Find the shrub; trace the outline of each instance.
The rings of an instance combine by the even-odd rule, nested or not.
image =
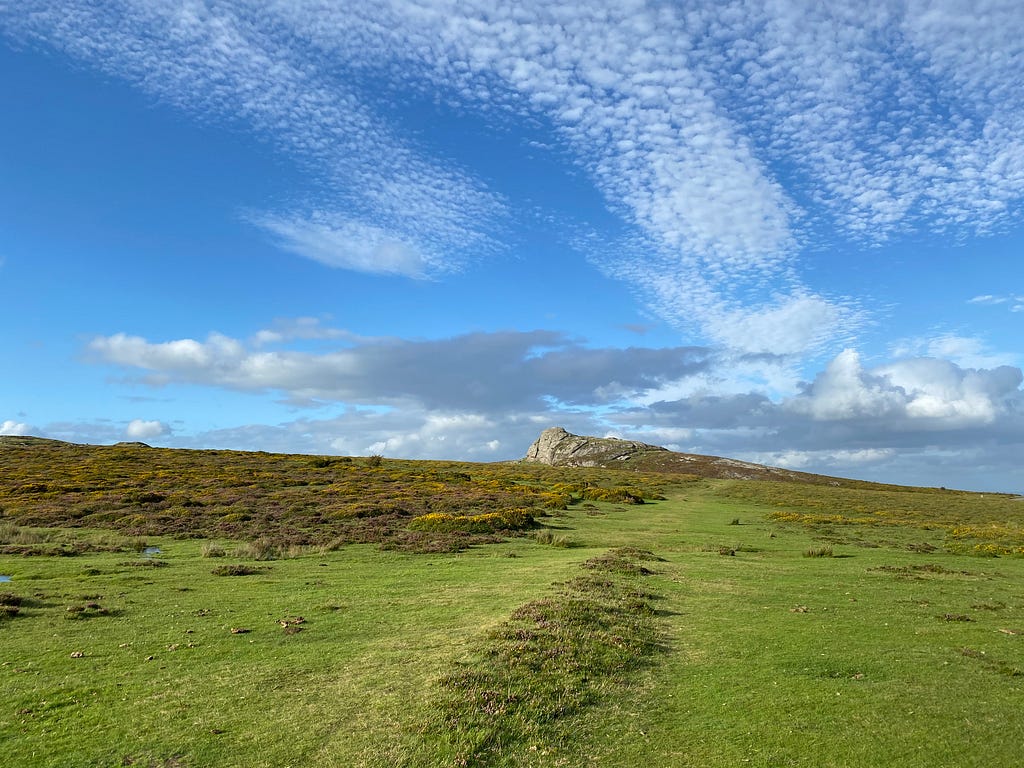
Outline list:
[[[527,509],[516,508],[501,511],[474,515],[454,515],[446,513],[431,513],[414,518],[409,524],[410,529],[416,531],[485,533],[493,533],[499,531],[524,530],[535,527],[536,523],[531,513]]]

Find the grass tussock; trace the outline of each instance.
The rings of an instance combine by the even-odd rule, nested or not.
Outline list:
[[[262,572],[264,568],[243,564],[226,564],[212,568],[211,573],[216,576],[239,576],[256,575]]]
[[[809,548],[804,551],[803,556],[810,558],[830,558],[834,556],[833,546],[829,545],[822,546]]]
[[[476,659],[441,680],[442,698],[427,733],[439,740],[456,765],[477,766],[501,764],[502,759],[525,744],[555,743],[565,738],[566,722],[589,706],[619,695],[634,673],[659,650],[659,630],[651,594],[639,588],[638,577],[651,572],[641,564],[654,556],[635,550],[614,550],[584,563],[586,574],[561,585],[555,595],[522,605],[502,625],[484,637]]]
[[[580,545],[566,536],[556,534],[550,529],[545,528],[534,532],[531,537],[539,543],[559,548],[572,548]]]
[[[211,542],[203,542],[200,548],[200,553],[202,557],[209,558],[218,558],[225,557],[227,553],[226,549],[221,545]]]

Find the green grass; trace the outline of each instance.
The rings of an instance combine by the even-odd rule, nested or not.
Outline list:
[[[178,538],[94,530],[16,526],[31,511],[1,493],[0,536],[6,545],[51,550],[0,554],[0,573],[13,578],[0,586],[0,740],[9,766],[604,766],[974,766],[1015,764],[1024,729],[1019,713],[1024,686],[1024,558],[962,546],[953,529],[992,530],[1008,548],[1024,517],[1024,504],[1002,497],[884,488],[876,490],[691,480],[674,486],[663,478],[643,504],[579,501],[547,517],[535,507],[542,529],[457,552],[411,553],[364,543],[333,548],[311,541],[267,554],[251,540]],[[634,486],[636,478],[601,472],[444,465],[523,497],[515,483],[556,497],[582,478],[606,488]],[[384,460],[366,472],[385,472],[399,485],[431,467]],[[318,466],[293,459],[303,472],[342,471],[361,460]],[[455,477],[451,498],[465,498],[467,480]],[[141,555],[145,545],[161,547],[159,556]],[[250,575],[220,576],[241,566]]]

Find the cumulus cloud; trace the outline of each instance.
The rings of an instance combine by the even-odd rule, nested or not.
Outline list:
[[[134,419],[128,423],[125,429],[125,435],[134,440],[139,440],[150,439],[164,436],[170,432],[169,427],[160,421],[154,420],[150,420]]]
[[[32,433],[33,429],[30,425],[12,420],[5,420],[0,425],[0,436],[24,436]]]
[[[913,357],[868,367],[854,349],[841,351],[798,395],[773,399],[758,391],[720,395],[698,390],[679,398],[620,408],[605,416],[624,436],[670,444],[682,451],[728,456],[795,469],[903,483],[909,482],[955,486],[970,483],[970,487],[1008,491],[1024,489],[1024,477],[1018,461],[1024,446],[1024,375],[1018,367],[968,368],[931,357]]]
[[[979,370],[962,368],[950,361],[931,358],[904,359],[866,371],[855,351],[847,349],[835,358],[802,395],[787,402],[789,408],[819,421],[866,419],[887,419],[899,423],[915,422],[943,428],[991,424],[1001,413],[1012,412],[1021,401],[1021,369],[1008,366]]]

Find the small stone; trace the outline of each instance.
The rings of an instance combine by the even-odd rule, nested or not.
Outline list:
[[[71,659],[72,658],[83,658],[86,654],[82,651],[75,651],[70,654]]]

